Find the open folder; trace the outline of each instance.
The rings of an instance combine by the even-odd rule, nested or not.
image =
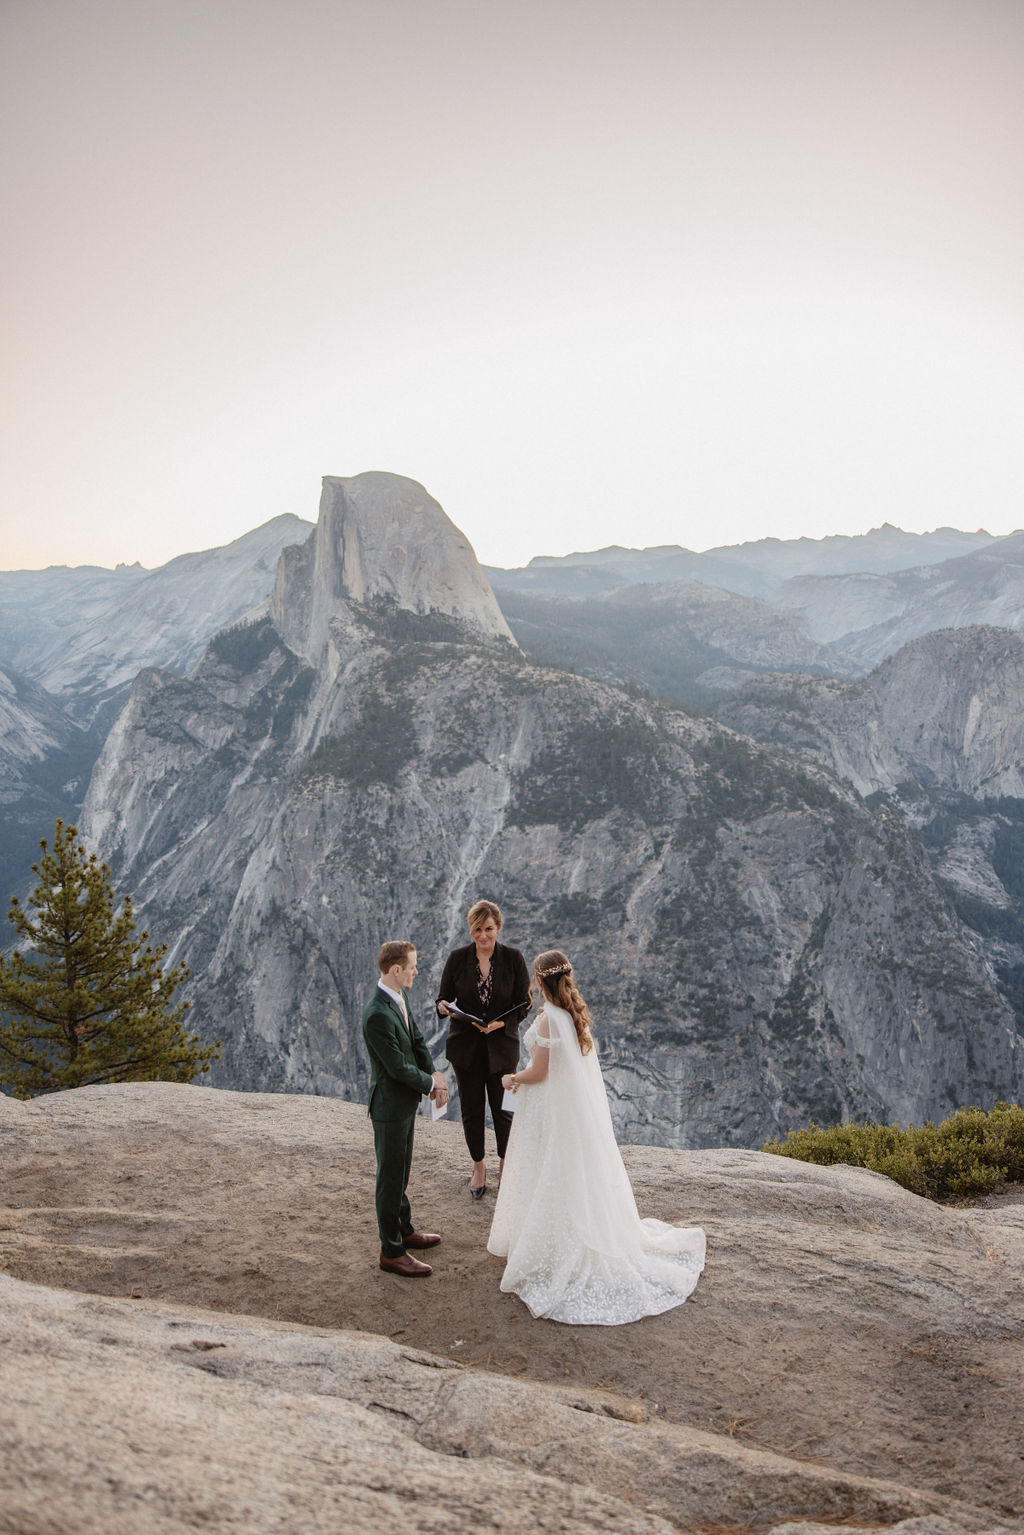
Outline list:
[[[450,1019],[457,1019],[468,1022],[481,1029],[486,1029],[491,1024],[502,1021],[512,1013],[529,1004],[529,998],[518,1002],[501,1014],[489,1020],[484,1020],[460,1007],[456,1001],[449,1001],[439,998],[449,1010],[448,1015]]]
[[[479,1027],[486,1026],[483,1020],[459,1007],[455,1001],[445,1003],[448,1008],[448,1017],[451,1019],[457,1019],[469,1022]]]

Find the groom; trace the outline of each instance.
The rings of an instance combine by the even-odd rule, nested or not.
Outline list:
[[[380,1268],[407,1277],[427,1277],[433,1269],[407,1251],[431,1248],[441,1241],[440,1235],[415,1231],[406,1190],[411,1168],[415,1119],[421,1095],[427,1094],[441,1107],[449,1096],[443,1072],[433,1072],[431,1055],[409,1009],[406,993],[417,973],[417,957],[414,945],[403,940],[384,943],[377,958],[381,977],[363,1012],[363,1036],[370,1058],[371,1070],[368,1112],[373,1124],[377,1166],[376,1187],[376,1210],[381,1245]]]

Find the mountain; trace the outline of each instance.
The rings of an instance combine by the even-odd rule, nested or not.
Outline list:
[[[631,585],[586,596],[499,590],[500,607],[522,649],[532,660],[573,669],[599,679],[638,687],[669,700],[700,707],[762,672],[792,671],[848,676],[860,669],[840,651],[816,641],[801,618],[766,602],[692,581],[679,580],[662,584]]]
[[[495,590],[543,591],[582,595],[634,583],[662,583],[679,580],[694,580],[744,595],[774,600],[782,583],[802,576],[888,573],[940,562],[988,547],[994,540],[987,532],[967,533],[945,527],[919,536],[886,524],[863,535],[783,540],[768,538],[731,546],[722,546],[699,553],[672,544],[639,550],[612,546],[601,550],[558,557],[538,556],[520,569],[485,568]]]
[[[0,893],[21,892],[30,878],[30,867],[39,854],[39,838],[51,835],[56,817],[72,820],[82,801],[92,768],[102,744],[102,735],[74,721],[50,694],[15,671],[0,671]],[[5,946],[7,934],[3,932],[0,947]]]
[[[759,740],[807,751],[853,785],[861,795],[891,794],[910,784],[984,798],[1024,796],[1024,634],[988,626],[973,626],[930,633],[905,645],[860,681],[774,675],[755,679],[715,707],[716,718]]]
[[[133,677],[145,666],[157,665],[183,675],[197,661],[211,635],[242,616],[268,596],[281,549],[309,535],[309,522],[284,514],[224,546],[179,557],[150,572],[136,566],[107,570],[62,567],[0,574],[0,664],[10,665],[60,700],[73,716],[89,723],[102,712],[109,723]]]
[[[670,546],[644,550],[613,548],[558,558],[538,557],[521,569],[488,571],[504,611],[530,653],[548,658],[554,643],[565,643],[569,655],[588,656],[587,668],[601,675],[613,675],[603,658],[614,651],[613,664],[634,668],[638,682],[668,696],[702,704],[743,678],[746,627],[751,639],[776,627],[778,640],[790,649],[778,669],[802,669],[848,676],[867,670],[912,639],[936,630],[979,624],[1024,629],[1024,531],[1000,538],[945,529],[917,536],[886,525],[862,537],[760,541],[696,553]],[[697,584],[769,604],[762,613],[716,599],[732,630],[719,658],[713,658],[691,598]],[[659,637],[637,671],[633,654],[649,593],[663,606],[672,585],[679,587],[677,636],[667,648]],[[594,613],[608,613],[614,632],[593,642]],[[633,601],[640,623],[631,637],[625,633],[626,618],[615,611]],[[661,626],[652,613],[651,631]],[[749,669],[762,669],[755,656]],[[824,647],[813,659],[813,644]]]
[[[41,656],[60,653],[62,645],[73,640],[78,631],[107,613],[115,612],[137,582],[150,574],[137,564],[115,568],[51,566],[43,570],[0,571],[0,664],[34,678]]]
[[[396,475],[370,471],[351,478],[325,477],[316,529],[303,546],[292,549],[279,565],[270,612],[280,634],[297,653],[316,663],[330,644],[330,625],[350,602],[371,614],[384,615],[396,609],[436,621],[434,628],[446,634],[515,645],[511,634],[469,542],[418,482]]]
[[[909,643],[858,683],[806,677],[763,677],[715,706],[716,717],[745,734],[826,765],[864,796],[888,803],[919,836],[943,888],[991,964],[1002,991],[1024,1031],[1024,710],[1024,636],[1013,630],[974,626],[931,633]]]
[[[855,661],[870,667],[911,640],[934,630],[975,625],[993,625],[1016,630],[1024,628],[1024,533],[1018,532],[959,558],[883,576],[863,572],[844,576],[809,576],[788,580],[776,593],[777,602],[799,614],[818,641],[835,645]]]
[[[1024,1084],[1024,1050],[994,973],[933,876],[922,848],[893,809],[872,810],[831,771],[650,698],[532,662],[517,650],[465,539],[419,486],[394,475],[325,480],[318,525],[303,547],[284,550],[268,610],[215,636],[190,678],[148,668],[139,675],[93,773],[83,825],[149,927],[192,967],[193,1022],[226,1046],[215,1081],[249,1089],[291,1089],[363,1098],[368,1080],[358,1021],[380,941],[409,935],[420,949],[419,1015],[431,1030],[430,1000],[447,950],[464,939],[464,911],[484,894],[506,909],[508,939],[531,953],[556,943],[571,952],[598,1023],[615,1118],[626,1140],[676,1145],[749,1145],[810,1117],[939,1118],[957,1103],[1018,1096]]]
[[[74,724],[56,701],[46,691],[15,672],[0,670],[0,802],[8,802],[29,787],[28,775],[33,765],[54,755],[72,750],[76,739],[83,735],[82,729]]]
[[[51,837],[55,819],[75,820],[106,732],[126,698],[130,683],[144,666],[158,665],[180,675],[195,664],[211,635],[268,599],[281,549],[309,532],[310,524],[293,516],[280,516],[226,546],[180,557],[151,572],[137,565],[108,570],[97,567],[53,567],[40,571],[0,572],[0,891],[25,893],[41,837]]]

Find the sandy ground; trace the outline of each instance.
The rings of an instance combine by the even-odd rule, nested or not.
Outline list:
[[[989,1199],[984,1209],[941,1209],[860,1171],[816,1169],[744,1152],[683,1153],[628,1147],[624,1153],[642,1214],[706,1228],[708,1267],[692,1299],[671,1313],[620,1328],[577,1328],[532,1319],[519,1300],[498,1289],[503,1264],[485,1251],[495,1191],[477,1203],[468,1196],[469,1166],[459,1126],[420,1120],[410,1193],[418,1225],[443,1233],[431,1279],[410,1282],[379,1271],[374,1216],[372,1139],[364,1110],[326,1099],[222,1093],[154,1084],[154,1089],[87,1089],[18,1105],[0,1099],[0,1265],[17,1278],[105,1295],[174,1301],[236,1313],[377,1334],[506,1376],[603,1387],[636,1401],[646,1414],[728,1435],[787,1456],[934,1490],[1010,1517],[1021,1513],[1024,1472],[1019,1430],[1024,1399],[1024,1209],[1019,1188]]]

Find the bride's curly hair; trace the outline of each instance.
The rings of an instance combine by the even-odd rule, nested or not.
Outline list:
[[[562,951],[555,949],[542,952],[534,961],[533,972],[543,994],[568,1013],[573,1020],[582,1054],[587,1054],[593,1047],[592,1022],[588,1007],[576,986],[571,963]]]

